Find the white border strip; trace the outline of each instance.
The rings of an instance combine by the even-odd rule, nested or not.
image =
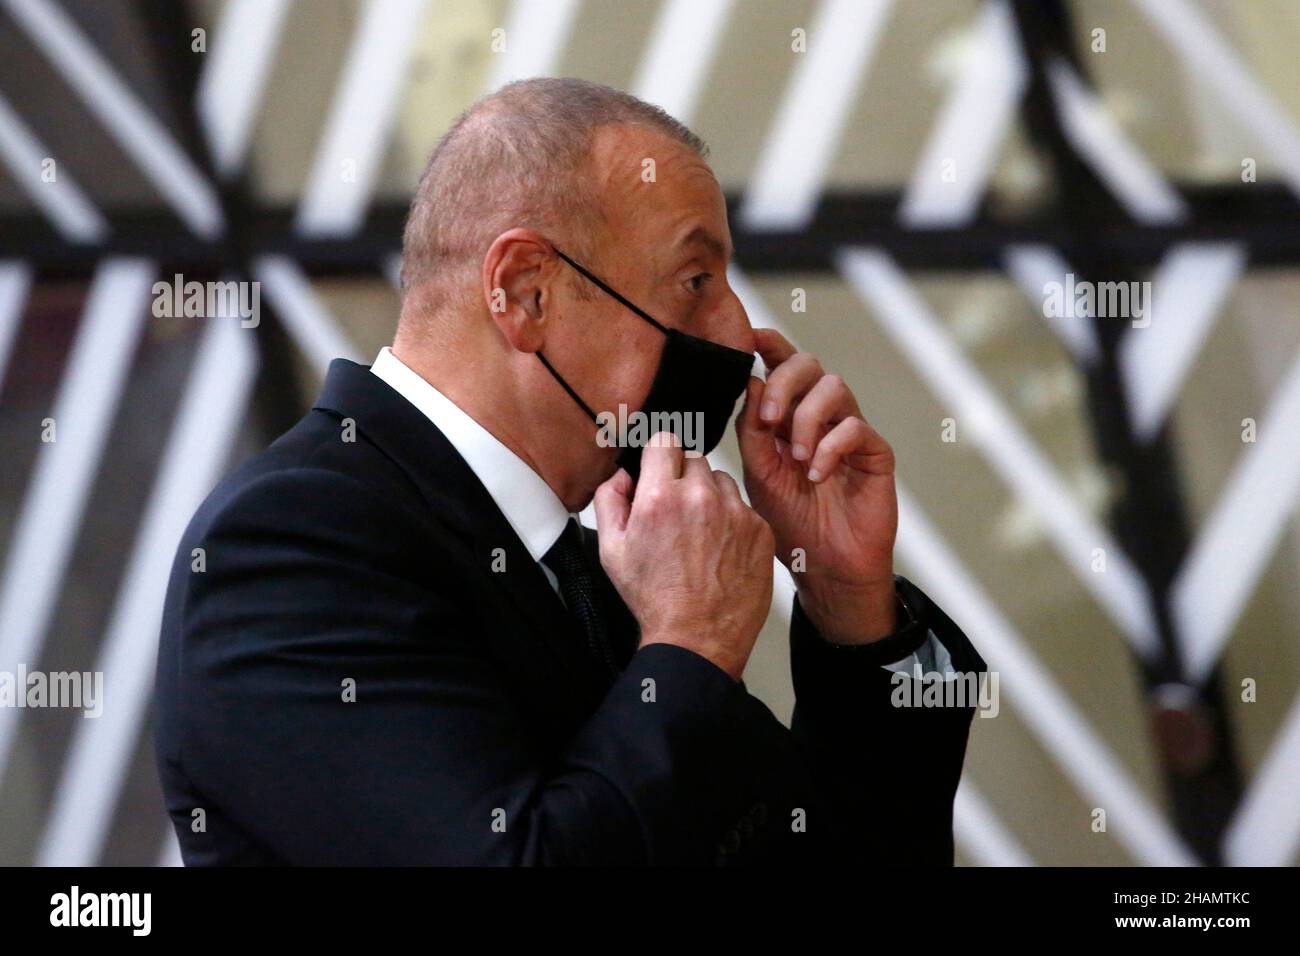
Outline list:
[[[302,234],[313,236],[345,236],[357,231],[363,220],[381,170],[383,151],[398,110],[406,70],[426,8],[426,0],[367,0],[331,105],[330,116],[298,208],[295,225]]]
[[[273,256],[257,259],[253,265],[254,274],[262,282],[274,308],[291,336],[313,366],[323,376],[334,357],[361,361],[357,351],[342,333],[330,312],[320,300],[298,264],[286,257]]]
[[[797,61],[769,130],[740,212],[741,221],[749,228],[760,230],[803,229],[811,220],[843,129],[891,9],[892,0],[822,0],[804,53],[790,53]]]
[[[1134,4],[1166,41],[1177,50],[1190,70],[1205,81],[1218,96],[1225,109],[1258,137],[1279,168],[1280,174],[1291,190],[1300,196],[1300,134],[1278,102],[1254,80],[1240,58],[1212,26],[1212,21],[1197,5],[1180,0],[1133,0]]]
[[[164,829],[162,840],[157,860],[155,865],[159,867],[180,867],[184,865],[179,843],[173,826],[169,820]]]
[[[170,131],[145,108],[63,9],[49,0],[0,0],[13,18],[18,21],[122,147],[145,172],[162,195],[193,232],[204,238],[216,238],[224,228],[219,200],[213,188],[171,136]]]
[[[998,150],[1015,121],[1017,108],[1029,77],[1010,10],[1002,0],[988,0],[972,26],[973,40],[966,51],[965,59],[933,127],[899,207],[899,220],[912,228],[962,225],[974,218],[998,157]],[[945,162],[954,163],[954,179],[950,182],[944,180]]]
[[[1053,282],[1065,287],[1072,270],[1053,248],[1045,245],[1012,245],[1004,250],[1003,259],[1006,270],[1033,306],[1036,317],[1041,316],[1053,329],[1079,365],[1088,366],[1095,364],[1100,354],[1090,316],[1073,311],[1068,315],[1045,315],[1046,287]]]
[[[1087,89],[1072,68],[1055,56],[1048,65],[1048,78],[1065,134],[1076,152],[1089,164],[1136,221],[1150,226],[1183,222],[1188,212],[1185,202],[1159,171],[1129,140],[1097,96]]]
[[[838,254],[839,270],[864,301],[872,306],[876,319],[941,400],[958,416],[965,435],[980,449],[995,470],[1033,508],[1068,566],[1118,625],[1138,654],[1150,659],[1159,649],[1147,586],[1115,539],[1089,516],[1046,459],[970,362],[961,354],[889,255],[874,249],[855,249]],[[1094,548],[1104,548],[1108,566],[1103,574],[1091,570]]]
[[[1118,359],[1127,394],[1133,427],[1139,438],[1149,442],[1160,429],[1224,303],[1241,276],[1246,261],[1245,248],[1233,243],[1185,243],[1172,247],[1151,279],[1150,324],[1128,329],[1120,343]]]
[[[954,837],[963,850],[981,866],[994,867],[1027,867],[1035,865],[1033,860],[998,818],[992,808],[974,786],[963,779],[958,788],[954,802]]]
[[[1253,448],[1247,443],[1214,509],[1200,531],[1192,550],[1173,583],[1171,593],[1173,615],[1190,679],[1201,682],[1210,673],[1283,532],[1288,515],[1296,508],[1300,487],[1300,352],[1272,398],[1266,417],[1257,422],[1257,441]]]
[[[20,329],[32,280],[32,269],[26,262],[17,260],[0,261],[0,389],[2,389],[11,353]]]
[[[104,707],[100,718],[79,721],[68,758],[59,782],[37,859],[42,866],[87,866],[97,864],[131,760],[146,722],[156,659],[158,633],[169,574],[178,542],[191,518],[216,481],[238,435],[258,364],[254,336],[233,319],[210,319],[180,405],[96,665],[104,674]]]
[[[3,96],[0,96],[0,154],[18,185],[42,211],[63,238],[75,243],[92,243],[103,239],[109,232],[108,223],[77,185],[66,169],[55,166],[55,179],[47,181],[42,177],[42,165],[47,158],[53,159],[49,151],[44,148]]]
[[[1300,799],[1297,795],[1297,782],[1300,778],[1300,694],[1296,699],[1278,734],[1277,739],[1241,801],[1226,831],[1223,844],[1225,863],[1234,866],[1292,866],[1300,839]]]
[[[1017,713],[1081,794],[1107,812],[1108,827],[1143,865],[1196,865],[1196,858],[1094,732],[1070,699],[1039,663],[1020,635],[948,548],[901,482],[898,487],[900,520],[897,551],[904,562],[916,569],[936,603],[961,625],[992,671],[999,672],[1000,686],[1016,703]],[[1088,820],[1079,820],[1078,826],[1088,826]]]
[[[401,290],[401,274],[402,256],[401,252],[396,252],[385,258],[382,264],[382,271],[394,290],[400,294]]]
[[[0,669],[14,671],[21,665],[37,668],[48,627],[130,368],[142,326],[146,320],[151,283],[157,274],[154,263],[144,260],[118,259],[103,263],[95,276],[53,411],[56,441],[41,445],[21,514],[17,520],[0,585]],[[0,780],[16,733],[21,709],[0,707]]]
[[[554,75],[568,41],[578,7],[578,0],[514,0],[505,34],[506,45],[503,51],[495,54],[496,60],[487,85],[488,93],[514,80]]]
[[[698,99],[733,4],[733,0],[667,0],[662,5],[646,51],[630,89],[637,97],[660,107],[684,124],[691,124]]]
[[[221,12],[196,92],[196,111],[206,136],[218,174],[228,178],[242,167],[289,6],[288,0],[228,0]]]

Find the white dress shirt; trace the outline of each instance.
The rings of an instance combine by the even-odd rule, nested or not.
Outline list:
[[[400,360],[388,347],[383,347],[370,370],[412,404],[439,429],[476,475],[558,594],[558,580],[541,559],[557,541],[571,517],[581,525],[577,515],[569,513],[554,491],[533,469],[468,414]],[[894,672],[929,673],[938,669],[950,677],[953,672],[947,651],[932,633],[918,651],[904,660],[885,666]]]

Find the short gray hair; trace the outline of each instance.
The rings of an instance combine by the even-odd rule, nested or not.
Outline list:
[[[532,228],[566,242],[566,251],[582,262],[596,244],[592,239],[608,229],[590,165],[593,136],[601,126],[635,123],[661,132],[705,158],[709,149],[702,139],[662,109],[616,89],[576,78],[534,78],[510,82],[467,108],[436,145],[416,190],[405,225],[400,276],[403,301],[416,286],[426,286],[422,312],[455,301],[457,273],[477,266],[497,235],[513,227]],[[589,297],[597,294],[586,280],[577,279],[579,294]]]

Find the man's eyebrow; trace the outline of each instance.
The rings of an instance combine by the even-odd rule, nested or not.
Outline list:
[[[697,226],[678,241],[677,248],[684,248],[690,245],[702,245],[729,263],[732,256],[732,250],[728,249],[726,245],[702,226]]]

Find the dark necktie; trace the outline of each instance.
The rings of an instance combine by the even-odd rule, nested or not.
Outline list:
[[[541,560],[556,575],[561,595],[571,614],[577,619],[587,638],[589,648],[595,660],[615,678],[619,670],[609,643],[609,637],[602,611],[597,598],[596,578],[583,546],[581,530],[575,520],[569,519],[561,536]]]

